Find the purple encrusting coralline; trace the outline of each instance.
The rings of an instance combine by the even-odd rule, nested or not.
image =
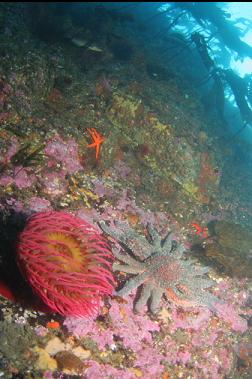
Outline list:
[[[156,332],[160,330],[158,323],[149,319],[145,314],[135,314],[132,312],[133,304],[133,297],[126,297],[126,300],[124,304],[120,304],[113,300],[109,313],[111,318],[111,328],[104,329],[100,329],[95,320],[89,319],[84,320],[71,317],[67,317],[64,324],[72,334],[78,338],[85,336],[91,337],[97,344],[99,349],[105,349],[106,346],[109,347],[116,342],[115,336],[119,336],[125,348],[131,349],[134,351],[140,351],[143,347],[143,341],[150,347],[153,341],[152,336],[152,332]]]
[[[48,165],[54,167],[55,161],[62,164],[62,169],[68,173],[72,174],[83,169],[83,168],[79,160],[78,151],[78,146],[76,142],[72,139],[65,141],[59,136],[57,135],[48,141],[44,150],[45,154],[48,156],[49,160]]]
[[[62,171],[58,173],[56,172],[45,172],[42,178],[41,177],[41,182],[43,185],[43,190],[46,195],[48,195],[53,198],[65,195],[67,192],[67,185],[68,183],[66,179],[65,180],[65,175],[63,171]]]
[[[110,300],[110,304],[108,321],[102,327],[98,320],[88,320],[69,317],[64,321],[64,325],[77,339],[90,338],[96,342],[100,353],[122,350],[123,348],[133,352],[135,358],[130,368],[120,369],[91,360],[84,363],[91,364],[85,372],[87,379],[98,377],[101,371],[116,378],[131,377],[132,370],[136,369],[142,373],[143,377],[156,379],[160,379],[166,370],[167,365],[173,368],[175,374],[177,368],[189,368],[188,374],[195,378],[209,378],[221,379],[232,370],[232,351],[235,343],[230,329],[236,330],[235,325],[224,319],[217,322],[216,317],[207,308],[197,307],[190,309],[177,308],[175,304],[162,303],[168,307],[168,311],[163,307],[156,320],[151,320],[145,311],[135,314],[133,310],[133,304],[135,293],[125,297],[123,302],[116,298]],[[238,321],[239,315],[238,299],[236,299],[237,314],[232,313],[232,317]],[[183,345],[178,338],[183,335]],[[225,297],[220,287],[219,294]],[[229,287],[229,292],[233,295],[233,289]],[[167,320],[164,315],[164,310],[167,314]],[[222,339],[225,334],[225,340]]]
[[[34,197],[31,198],[29,204],[29,209],[32,211],[36,212],[47,211],[52,209],[50,201],[46,199],[34,196]]]
[[[20,189],[31,187],[35,182],[36,181],[36,177],[33,173],[31,168],[25,168],[21,166],[16,166],[12,171],[11,169],[11,173],[6,175],[5,174],[0,177],[0,185],[4,186],[8,186],[9,185],[14,184]]]

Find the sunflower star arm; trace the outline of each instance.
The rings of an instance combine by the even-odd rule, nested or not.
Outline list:
[[[114,256],[120,261],[130,266],[138,269],[138,273],[140,271],[142,271],[142,267],[143,267],[141,262],[139,261],[138,261],[129,255],[118,253],[120,252],[116,249],[112,249]]]
[[[132,250],[131,247],[133,243],[134,246],[135,242],[137,245],[142,247],[142,250],[146,251],[145,256],[149,256],[149,251],[153,249],[152,248],[146,238],[141,235],[140,235],[133,230],[129,225],[129,224],[124,222],[116,221],[115,223],[118,228],[122,229],[121,232],[123,235],[124,240],[122,242],[125,244]]]
[[[129,227],[128,223],[119,221],[115,221],[115,227],[113,228],[108,226],[104,221],[100,221],[99,224],[100,228],[108,235],[122,243],[127,245],[127,242],[129,239],[137,241],[140,241],[140,243],[144,242],[145,245],[147,243],[146,242],[145,238],[138,235],[137,234],[134,230]]]
[[[210,270],[210,268],[206,266],[207,267],[200,266],[202,267],[197,267],[196,274],[198,276],[203,276],[203,275],[208,273]],[[212,284],[215,284],[214,280],[213,282],[212,280]]]
[[[123,247],[126,246],[131,250],[133,250],[132,246],[136,244],[138,246],[140,246],[145,258],[149,256],[153,248],[148,242],[145,237],[142,236],[137,234],[133,229],[129,227],[128,223],[125,222],[115,221],[115,228],[110,227],[103,221],[99,222],[100,227],[103,231],[105,233],[121,244]]]
[[[172,232],[169,232],[164,239],[162,243],[162,249],[166,254],[171,252],[173,245],[173,237]]]
[[[125,265],[116,263],[114,263],[113,266],[113,271],[121,271],[125,273],[132,274],[139,274],[139,268]]]
[[[188,287],[183,283],[174,283],[173,287],[172,285],[172,290],[177,297],[180,298],[180,299],[189,297]]]
[[[154,315],[159,310],[160,304],[164,291],[165,290],[160,287],[155,287],[157,288],[152,288],[150,304],[150,310]]]
[[[207,266],[203,266],[199,265],[197,261],[192,259],[186,259],[188,260],[183,260],[183,266],[189,270],[193,271],[194,278],[195,277],[203,277],[204,275],[209,273],[210,269],[211,268]],[[216,282],[212,281],[213,284],[216,284],[214,283]],[[208,280],[210,280],[209,278]]]
[[[139,312],[147,302],[150,297],[151,297],[152,289],[152,285],[150,284],[145,284],[142,289],[141,292],[140,296],[136,303],[135,302],[134,310],[137,312]]]
[[[176,257],[176,259],[180,259],[182,257],[186,250],[183,244],[181,243],[179,244],[178,244],[174,250],[174,257]]]
[[[208,278],[199,278],[199,281],[195,280],[194,288],[195,290],[202,289],[204,290],[205,289],[212,287],[215,283],[214,281]]]
[[[224,303],[221,300],[211,293],[203,290],[204,291],[198,291],[198,293],[196,297],[195,298],[195,302],[196,302],[198,306],[208,307],[209,308],[213,311],[216,311],[215,304],[218,303]]]
[[[117,230],[110,227],[103,221],[101,221],[100,220],[99,225],[103,232],[107,234],[107,235],[120,242],[124,244],[126,243],[126,239],[121,230]]]
[[[130,279],[126,282],[124,286],[121,290],[117,291],[117,295],[121,296],[125,296],[129,294],[132,290],[140,286],[145,281],[148,276],[148,272],[143,272],[135,277]]]
[[[153,246],[158,247],[160,248],[161,242],[161,238],[157,231],[152,225],[148,223],[147,228],[148,233],[151,239],[152,243]]]

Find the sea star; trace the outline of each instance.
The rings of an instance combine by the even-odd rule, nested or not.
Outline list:
[[[101,145],[105,140],[105,136],[104,138],[101,134],[99,134],[95,128],[87,128],[87,129],[91,136],[93,141],[93,143],[88,145],[87,147],[92,148],[90,147],[95,147],[96,149],[96,158],[98,161]]]
[[[177,244],[172,238],[172,234],[168,233],[166,237],[162,239],[154,228],[149,225],[148,230],[150,241],[139,235],[125,223],[119,222],[115,222],[115,228],[110,227],[101,221],[100,225],[101,229],[119,243],[128,252],[124,255],[113,249],[114,256],[122,263],[114,263],[113,268],[116,271],[122,271],[129,274],[135,274],[135,276],[128,279],[122,289],[117,292],[117,295],[122,296],[127,295],[134,289],[142,286],[141,292],[135,303],[135,310],[138,311],[147,303],[149,308],[152,313],[156,313],[158,309],[163,294],[178,305],[185,306],[203,306],[214,308],[213,304],[220,300],[206,290],[215,283],[207,277],[202,276],[209,272],[209,267],[200,267],[195,261],[190,258],[186,259],[182,256],[185,250],[183,244]],[[144,255],[144,259],[141,260],[133,253],[132,246],[136,247],[137,245],[143,247]]]

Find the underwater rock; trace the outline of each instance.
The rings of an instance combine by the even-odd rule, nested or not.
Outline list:
[[[76,46],[79,47],[83,47],[87,45],[87,40],[82,38],[74,37],[76,38],[72,38],[71,42]]]
[[[217,238],[214,242],[206,246],[205,251],[206,256],[212,259],[217,263],[217,268],[223,273],[240,278],[245,278],[243,277],[252,278],[252,233],[246,228],[240,225],[225,221],[217,221],[214,226],[214,231]]]
[[[250,230],[241,225],[225,221],[219,221],[214,225],[214,230],[218,237],[218,242],[222,247],[229,248],[236,251],[241,253],[241,255],[249,255],[249,251],[252,254],[251,250],[252,246],[252,234]]]
[[[132,57],[134,52],[133,48],[129,42],[126,39],[118,37],[113,37],[110,42],[109,45],[110,49],[113,54],[114,58],[119,60],[120,61],[129,61]]]
[[[14,323],[10,323],[6,321],[2,321],[0,324],[0,359],[6,359],[9,368],[10,366],[13,370],[22,371],[28,370],[32,368],[36,358],[36,354],[32,350],[37,340],[36,336],[32,329],[27,325],[16,324]]]
[[[57,363],[55,359],[51,357],[50,356],[45,350],[39,347],[37,347],[34,349],[38,357],[38,358],[35,365],[36,369],[46,371],[46,370],[50,370],[53,371],[57,369]]]
[[[141,100],[140,100],[132,96],[124,96],[121,94],[116,94],[113,98],[112,104],[108,112],[108,117],[111,122],[116,126],[120,126],[122,122],[131,127],[137,124],[139,120],[139,107],[143,107],[142,106]],[[142,117],[144,112],[141,112]]]
[[[156,64],[148,63],[146,66],[146,71],[150,78],[155,79],[161,81],[168,81],[176,76],[173,72],[164,67],[160,66]]]
[[[64,351],[64,350],[59,352],[55,355],[55,359],[57,362],[59,370],[61,371],[65,369],[72,371],[79,372],[83,371],[84,367],[85,367],[84,364],[80,358],[79,358],[74,354],[70,351]]]

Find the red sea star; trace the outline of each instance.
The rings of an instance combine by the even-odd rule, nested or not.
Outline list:
[[[104,138],[101,134],[99,134],[95,128],[89,128],[87,129],[91,136],[93,141],[93,143],[88,145],[87,147],[92,148],[90,147],[95,147],[96,149],[96,158],[98,161],[99,157],[99,156],[101,145],[105,140],[105,136]]]

